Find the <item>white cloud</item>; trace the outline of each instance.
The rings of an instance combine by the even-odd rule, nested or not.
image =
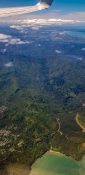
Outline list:
[[[8,38],[9,40],[11,36],[10,35],[0,34],[0,42],[8,42]]]
[[[34,26],[33,25],[32,30],[39,30],[41,28],[38,26]]]
[[[43,45],[39,44],[38,43],[38,47],[41,47]]]
[[[22,30],[28,27],[31,27],[33,31],[34,30],[38,30],[43,26],[56,25],[71,24],[76,24],[74,23],[79,24],[81,21],[70,19],[56,18],[47,18],[49,19],[43,18],[34,18],[32,19],[27,19],[17,20],[17,21],[16,25],[11,25],[10,28],[13,28],[20,31],[21,33],[23,31],[24,32],[26,31]],[[61,33],[61,35],[63,34],[65,33]]]
[[[13,67],[13,63],[11,62],[9,62],[4,65],[4,66],[8,68]]]
[[[80,49],[83,51],[85,51],[85,48]]]
[[[17,21],[20,23],[18,24],[24,24],[24,28],[27,24],[28,25],[32,26],[31,25],[37,26],[35,25],[45,25],[58,24],[72,24],[76,22],[77,23],[81,22],[80,21],[76,21],[71,19],[64,19],[58,18],[60,19],[54,18],[49,19],[39,18],[41,19],[34,18],[36,19],[31,19],[21,20]]]
[[[0,37],[0,42],[6,43],[8,47],[9,44],[14,45],[28,44],[29,44],[29,41],[23,41],[19,38],[14,37],[16,38],[14,38],[10,35],[2,34],[1,32]]]
[[[78,60],[81,61],[84,59],[81,57],[77,57]]]
[[[59,54],[62,53],[60,50],[55,50],[55,52]]]

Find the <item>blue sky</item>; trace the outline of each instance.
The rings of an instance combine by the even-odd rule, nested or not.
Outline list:
[[[54,2],[51,9],[52,9],[56,8],[57,10],[70,11],[85,11],[85,0],[54,0]],[[13,0],[15,1],[11,0],[1,0],[0,3],[0,7],[14,6],[18,6],[29,5],[34,4],[38,2],[38,0]]]

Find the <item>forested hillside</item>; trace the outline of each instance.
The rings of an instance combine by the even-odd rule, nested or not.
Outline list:
[[[40,33],[38,31],[37,37],[39,38],[35,38],[35,32],[32,34],[30,39],[36,40],[37,46],[33,43],[24,45],[8,45],[7,51],[3,49],[5,43],[0,43],[0,47],[2,48],[0,52],[0,164],[11,162],[18,162],[25,163],[30,165],[39,157],[49,149],[57,150],[78,160],[85,154],[85,134],[79,126],[76,121],[76,117],[77,113],[85,119],[85,62],[84,51],[78,50],[84,46],[84,40],[78,37],[78,43],[76,43],[75,38],[67,34],[61,36],[58,32],[57,37],[62,37],[60,42],[50,39],[49,32],[47,38],[48,38],[48,42],[43,41],[46,39],[40,37]],[[74,45],[75,56],[71,55],[72,50],[72,45]],[[59,52],[60,50],[64,50],[64,52]],[[53,48],[55,51],[54,53]]]

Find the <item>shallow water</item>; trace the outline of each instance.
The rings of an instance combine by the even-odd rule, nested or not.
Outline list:
[[[47,152],[44,156],[36,161],[32,167],[32,171],[31,171],[30,175],[85,175],[85,162],[84,158],[81,162],[78,162],[74,160],[73,159],[60,154],[59,156],[59,154],[57,155],[53,153]]]

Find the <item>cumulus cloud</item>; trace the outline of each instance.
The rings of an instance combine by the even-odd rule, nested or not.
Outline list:
[[[0,42],[6,43],[8,46],[8,44],[15,45],[25,44],[29,44],[29,41],[23,41],[19,38],[14,37],[16,38],[14,38],[10,35],[2,34],[1,32],[0,37]]]
[[[28,31],[27,29],[30,28],[33,30],[37,31],[41,28],[45,26],[56,25],[73,25],[82,23],[82,22],[78,20],[68,19],[63,19],[65,17],[61,18],[37,18],[27,19],[29,18],[17,20],[18,21],[14,24],[12,24],[11,23],[10,28],[18,30],[20,32],[25,34],[26,33],[27,35]],[[59,32],[59,35],[62,35],[60,36],[64,35],[69,34],[69,32],[65,31],[61,32]],[[61,37],[59,36],[56,36],[56,39],[61,39]]]
[[[80,49],[83,51],[85,51],[85,48]]]
[[[9,62],[4,65],[4,66],[8,68],[13,67],[13,63],[11,62]]]
[[[33,19],[19,20],[18,22],[25,25],[28,24],[29,25],[33,24],[31,25],[35,24],[33,25],[45,25],[58,24],[69,24],[67,23],[71,24],[77,22],[75,23],[79,23],[79,21],[76,21],[72,19],[64,19],[58,18],[60,19],[54,18],[47,19],[41,18],[37,19],[38,18]]]
[[[38,30],[43,26],[56,25],[71,24],[80,23],[80,21],[68,19],[64,19],[58,18],[59,19],[55,18],[52,18],[48,19],[44,18],[40,18],[36,19],[38,18],[34,18],[32,19],[27,19],[17,20],[17,24],[9,26],[11,27],[9,28],[13,28],[22,32],[24,28],[30,27],[34,30]]]
[[[7,42],[10,37],[9,35],[1,34],[0,35],[0,41],[5,42]]]
[[[27,19],[29,18],[23,19],[18,19],[15,24],[11,24],[10,27],[10,28],[15,29],[22,33],[27,33],[27,28],[32,28],[30,29],[35,30],[37,31],[44,26],[57,25],[69,25],[82,24],[82,21],[80,21],[76,19],[75,20],[73,19],[64,19],[64,17],[58,18],[41,18],[37,17],[39,18],[35,17],[37,18],[31,18]],[[65,35],[67,32],[68,31],[64,31],[59,33],[61,35]]]
[[[59,50],[55,50],[56,53],[60,54],[63,53]]]

